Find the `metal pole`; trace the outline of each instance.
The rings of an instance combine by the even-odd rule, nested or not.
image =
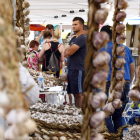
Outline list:
[[[13,0],[13,5],[14,13],[13,17],[14,21],[14,29],[16,25],[16,0]]]

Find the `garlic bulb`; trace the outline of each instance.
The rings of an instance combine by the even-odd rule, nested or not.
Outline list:
[[[30,19],[27,15],[24,20],[24,23],[29,23],[30,21]]]
[[[94,67],[98,67],[103,66],[109,63],[111,58],[109,54],[107,52],[103,51],[101,52],[99,52],[95,57],[92,62]]]
[[[126,36],[122,34],[118,36],[117,36],[116,40],[117,44],[123,44],[125,42]]]
[[[105,105],[103,109],[105,112],[106,114],[107,112],[107,115],[113,114],[115,110],[115,109],[112,104],[113,103],[109,103]]]
[[[118,80],[122,80],[122,78],[123,78],[125,73],[124,70],[118,70],[116,74],[116,79]]]
[[[99,50],[102,46],[106,46],[109,40],[109,36],[106,32],[102,31],[103,32],[98,33],[100,32],[94,32],[93,44],[96,48],[97,49]]]
[[[102,8],[98,10],[97,10],[95,14],[95,18],[94,16],[96,22],[99,24],[103,24],[105,21],[108,15],[108,10],[106,8]]]
[[[96,109],[97,108],[99,108],[102,104],[104,102],[107,100],[107,97],[105,93],[104,92],[100,92],[95,95],[93,97],[91,101],[91,103],[92,107]]]
[[[115,109],[119,109],[121,107],[122,103],[120,99],[117,99],[113,100],[112,104]]]
[[[43,135],[43,138],[46,140],[51,140],[51,138],[49,136],[45,135]]]
[[[12,124],[19,123],[21,123],[27,120],[29,116],[28,114],[29,113],[24,110],[20,109],[15,110],[17,109],[14,109],[10,111],[6,117],[7,121]]]
[[[67,138],[63,136],[62,137],[61,135],[60,140],[67,140]]]
[[[120,9],[126,9],[128,7],[128,3],[126,1],[122,0],[120,2],[119,0],[118,7]]]
[[[16,35],[20,36],[20,28],[16,26],[15,27],[15,31]]]
[[[28,38],[25,38],[25,45],[28,45],[30,41],[29,40]]]
[[[104,140],[104,138],[101,134],[97,134],[97,135],[93,137],[92,136],[90,140]]]
[[[0,91],[0,107],[1,107],[5,108],[10,106],[10,101],[8,95],[6,91]]]
[[[23,1],[22,7],[25,8],[29,8],[30,6],[29,2],[25,1]]]
[[[125,29],[125,25],[123,24],[117,24],[116,28],[116,32],[119,34],[120,34],[124,33]]]
[[[116,20],[119,21],[124,21],[124,20],[126,17],[126,13],[123,11],[121,11],[117,13]]]
[[[20,35],[22,35],[23,34],[23,30],[20,26]]]
[[[27,132],[27,133],[31,133],[35,132],[36,126],[36,124],[33,120],[29,119],[23,124],[23,127],[25,127]]]
[[[99,111],[97,112],[91,116],[90,123],[90,124],[93,128],[97,128],[102,122],[105,118],[105,113],[103,111]]]
[[[26,25],[25,27],[24,25],[25,31],[29,31],[30,29],[30,25]]]
[[[59,140],[58,137],[54,137],[56,136],[52,137],[52,140]]]
[[[23,11],[24,16],[25,16],[29,15],[30,11],[31,10],[25,9]]]
[[[115,67],[119,69],[120,68],[126,63],[125,59],[123,58],[117,58],[115,65]]]
[[[135,89],[136,90],[133,90],[129,91],[128,95],[131,101],[139,101],[140,99],[140,92],[139,91]]]
[[[95,2],[102,3],[109,1],[107,0],[95,0]]]
[[[115,90],[118,91],[123,91],[123,85],[122,81],[121,81],[117,82],[117,83],[115,87]]]
[[[123,92],[115,91],[114,92],[114,98],[117,99],[121,99],[122,93]]]
[[[102,82],[107,78],[108,74],[106,72],[102,71],[100,72],[98,72],[93,75],[91,83],[93,86],[94,87],[99,88]]]
[[[116,52],[118,56],[123,55],[121,54],[125,52],[125,46],[121,46],[117,47],[117,48]]]

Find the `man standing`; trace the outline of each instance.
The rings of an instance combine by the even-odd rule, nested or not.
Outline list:
[[[85,64],[84,64],[86,53],[86,39],[87,39],[85,34],[83,34],[84,19],[83,21],[83,19],[79,17],[75,17],[73,20],[73,31],[77,34],[71,40],[68,47],[66,49],[64,53],[64,55],[67,59],[68,58],[67,64],[68,70],[68,74],[67,79],[68,77],[68,82],[67,93],[72,93],[74,95],[75,101],[75,106],[81,108],[82,106],[83,97],[82,92],[83,92],[82,90],[85,73]]]
[[[129,100],[127,96],[128,96],[128,93],[130,89],[130,82],[133,80],[135,72],[135,67],[133,61],[132,55],[130,50],[126,45],[125,47],[125,57],[126,63],[124,64],[125,76],[124,74],[125,83],[123,89],[123,91],[121,99],[122,103],[122,107],[120,109],[116,109],[114,113],[110,116],[107,118],[106,119],[106,124],[108,129],[110,133],[116,133],[118,129],[118,128],[123,126],[122,119],[122,114],[125,108],[125,107]],[[101,30],[101,32],[103,31],[107,32],[110,38],[110,40],[107,45],[107,47],[101,49],[100,51],[106,51],[110,54],[111,58],[109,65],[109,70],[110,68],[109,74],[107,79],[106,90],[107,97],[109,94],[109,90],[111,82],[110,80],[111,80],[112,69],[111,62],[113,57],[112,56],[113,43],[112,40],[112,30],[109,28],[112,26],[103,26]],[[113,125],[112,123],[113,121]]]

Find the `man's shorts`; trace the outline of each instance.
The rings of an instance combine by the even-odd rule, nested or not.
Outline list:
[[[69,94],[74,94],[83,93],[83,84],[85,75],[85,71],[77,70],[70,70],[69,68],[67,77],[68,81],[67,92]]]

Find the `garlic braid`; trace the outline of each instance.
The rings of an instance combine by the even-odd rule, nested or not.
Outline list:
[[[0,22],[0,28],[1,26],[0,35],[0,45],[1,43],[0,52],[0,77],[1,81],[0,88],[0,107],[1,113],[0,115],[5,118],[6,118],[7,122],[10,124],[8,128],[4,133],[4,138],[2,139],[23,139],[22,137],[24,134],[31,133],[35,131],[36,127],[35,123],[30,119],[29,118],[28,109],[28,105],[25,99],[24,95],[21,90],[21,86],[19,76],[19,64],[18,57],[16,49],[16,39],[14,31],[13,22],[13,9],[11,1],[7,0],[0,0]]]
[[[28,67],[28,64],[26,54],[28,50],[28,46],[29,42],[28,38],[30,34],[30,23],[29,25],[30,20],[28,16],[27,15],[31,12],[28,9],[30,5],[29,2],[28,2],[24,0],[17,0],[17,17],[16,15],[17,20],[16,27],[15,26],[15,31],[17,35],[17,43],[18,47],[17,49],[20,55],[20,61],[21,61],[23,66]]]
[[[111,81],[111,85],[109,91],[109,95],[108,104],[105,105],[104,110],[105,111],[107,116],[114,113],[115,109],[117,109],[121,107],[121,95],[123,91],[123,86],[125,81],[124,78],[124,70],[125,58],[124,60],[125,54],[125,47],[123,46],[118,46],[123,43],[124,43],[125,39],[126,39],[124,35],[123,35],[125,28],[126,27],[122,24],[120,24],[120,21],[124,21],[126,14],[117,7],[120,7],[121,9],[125,9],[127,6],[127,2],[126,2],[123,0],[116,0],[115,3],[115,8],[113,20],[114,22],[112,31],[113,35],[113,49],[112,53],[113,57],[112,62],[112,70]],[[120,3],[122,2],[124,3],[120,6]],[[121,68],[121,70],[117,70],[120,68]],[[121,58],[118,57],[121,56]]]
[[[140,24],[139,27],[139,33],[138,40],[139,38],[138,51],[138,61],[137,59],[138,63],[137,72],[137,77],[135,85],[131,91],[129,93],[130,100],[136,102],[134,101],[139,101],[140,99]]]
[[[108,65],[109,60],[110,62],[110,57],[108,53],[104,52],[98,52],[100,48],[106,46],[109,37],[107,33],[98,33],[99,29],[99,24],[101,23],[98,23],[100,16],[98,16],[98,14],[104,17],[104,19],[101,24],[106,20],[108,13],[107,9],[101,9],[101,3],[103,3],[107,1],[108,0],[88,0],[89,5],[88,22],[88,30],[89,28],[87,39],[87,51],[85,63],[85,67],[86,73],[84,83],[84,89],[85,95],[84,93],[83,109],[84,115],[85,113],[84,122],[82,128],[82,140],[86,140],[95,139],[102,140],[103,136],[99,134],[98,135],[97,127],[99,127],[102,123],[105,117],[105,112],[101,111],[96,112],[96,109],[102,106],[106,100],[105,89],[107,75]],[[100,37],[100,35],[106,36],[104,40],[103,38],[101,45],[98,41]],[[103,79],[99,82],[95,80],[98,75],[102,76]],[[98,97],[99,104],[95,108],[95,104],[94,102]],[[100,55],[103,59],[103,55],[107,61],[104,61],[102,58],[99,63],[98,59],[100,59]],[[103,91],[98,93],[96,91],[99,88]],[[97,119],[97,123],[98,124],[94,125],[94,121],[95,123]],[[104,69],[106,71],[101,71]],[[99,11],[101,10],[102,12]]]

